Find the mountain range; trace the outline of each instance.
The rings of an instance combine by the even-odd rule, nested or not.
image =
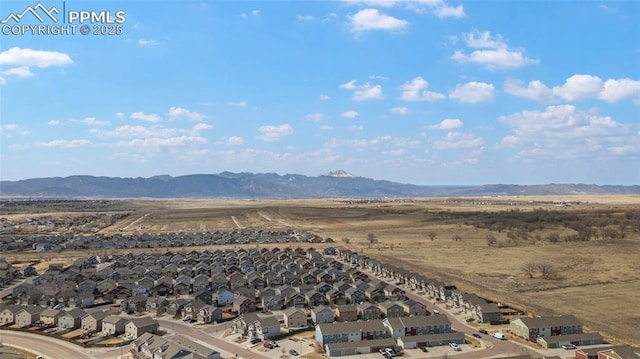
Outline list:
[[[9,197],[89,198],[239,198],[243,199],[256,198],[315,198],[350,197],[370,198],[389,197],[489,196],[502,195],[561,195],[584,194],[640,194],[640,185],[624,186],[615,185],[573,184],[514,185],[498,184],[471,186],[432,186],[405,184],[356,176],[341,170],[318,176],[308,176],[293,174],[280,175],[273,173],[240,173],[224,172],[217,174],[198,174],[179,176],[162,175],[145,178],[100,177],[80,175],[65,177],[38,178],[13,181],[0,181],[0,196]]]

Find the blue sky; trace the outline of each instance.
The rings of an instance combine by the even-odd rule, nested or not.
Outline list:
[[[65,1],[65,9],[126,14],[121,35],[59,35],[3,34],[16,29],[15,19],[6,20],[0,40],[0,179],[8,180],[81,174],[122,177],[231,172],[268,172],[318,175],[341,169],[360,176],[417,184],[560,183],[640,184],[640,1],[587,1],[352,1],[345,1],[84,2]],[[2,2],[0,10],[2,20],[38,2]],[[63,7],[61,2],[42,2],[46,9]],[[30,13],[20,23],[37,23]]]

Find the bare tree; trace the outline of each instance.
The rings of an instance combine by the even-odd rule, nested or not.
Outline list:
[[[377,236],[373,233],[368,233],[367,236],[367,240],[370,244],[377,243],[378,241]]]
[[[435,231],[431,231],[428,233],[428,237],[429,237],[431,241],[434,241],[435,237],[436,239],[437,233]]]
[[[458,234],[454,234],[452,238],[455,241],[461,241],[462,237]]]
[[[545,279],[552,279],[555,275],[556,274],[555,269],[552,264],[546,263],[539,263],[537,266],[542,278]]]
[[[343,243],[348,244],[350,243],[350,238],[346,237],[344,237],[341,239]]]
[[[526,262],[522,267],[522,269],[524,272],[530,279],[533,278],[538,268],[538,264],[531,262]]]
[[[558,233],[554,232],[552,233],[550,233],[547,235],[547,239],[552,243],[556,243],[560,240],[560,236]]]

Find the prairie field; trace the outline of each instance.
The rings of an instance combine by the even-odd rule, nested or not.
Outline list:
[[[640,196],[575,196],[502,197],[488,198],[440,198],[372,201],[343,199],[242,201],[238,200],[173,200],[117,201],[102,210],[112,213],[128,213],[126,217],[99,231],[103,233],[143,233],[251,230],[279,231],[289,229],[313,232],[325,238],[333,238],[336,247],[345,247],[398,266],[456,285],[461,289],[538,315],[559,314],[574,314],[584,323],[588,331],[598,331],[612,342],[640,345],[640,203]],[[527,273],[525,264],[548,265],[552,270],[546,278],[539,272]],[[58,255],[71,256],[86,254],[64,252]],[[9,217],[24,216],[28,213],[2,215]],[[45,215],[54,216],[61,214],[49,210]]]

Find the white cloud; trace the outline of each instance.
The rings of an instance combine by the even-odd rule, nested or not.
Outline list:
[[[2,77],[0,77],[0,84],[6,84],[6,79]]]
[[[258,131],[262,134],[256,138],[258,138],[266,142],[270,142],[279,141],[283,137],[289,135],[293,133],[293,128],[288,124],[281,124],[283,125],[274,126],[270,125],[264,126],[259,126]]]
[[[505,83],[505,92],[515,96],[521,97],[545,103],[549,103],[561,99],[568,101],[576,101],[594,99],[599,99],[607,102],[614,103],[626,100],[631,100],[636,103],[640,103],[640,81],[626,78],[616,79],[609,79],[605,81],[596,76],[581,74],[576,74],[566,79],[564,84],[550,88],[538,80],[532,81],[525,88],[521,81],[514,79],[508,79]]]
[[[246,107],[247,104],[246,101],[239,101],[233,102],[235,101],[231,101],[227,102],[227,105],[237,107]]]
[[[449,93],[449,98],[464,103],[473,103],[471,104],[494,101],[494,86],[491,84],[480,82],[469,82],[464,84],[458,84],[454,90]]]
[[[59,66],[64,66],[72,64],[73,62],[70,56],[62,52],[50,51],[34,50],[26,48],[13,47],[8,50],[0,52],[0,65],[26,66],[27,67],[33,66],[41,68],[45,68]]]
[[[134,119],[146,122],[156,122],[160,121],[159,115],[155,114],[146,114],[143,112],[135,112],[130,115],[130,116],[133,120]]]
[[[296,15],[296,20],[299,21],[310,21],[314,19],[315,18],[311,15]]]
[[[576,74],[567,79],[564,84],[553,88],[553,93],[558,96],[568,101],[582,100],[597,97],[603,88],[602,80],[598,77],[590,75],[584,75]]]
[[[47,125],[50,126],[56,126],[60,124],[61,122],[58,120],[51,120],[47,122]]]
[[[358,112],[353,110],[349,110],[342,113],[341,116],[345,118],[354,118],[358,116],[359,114]]]
[[[547,103],[552,102],[554,98],[553,91],[541,82],[539,81],[532,81],[524,88],[522,81],[514,79],[506,79],[504,87],[505,92],[515,96],[521,97],[538,101]]]
[[[452,6],[448,4],[443,0],[419,0],[417,1],[410,1],[406,2],[408,8],[418,13],[422,13],[428,11],[441,19],[451,17],[460,18],[465,16],[464,7],[461,5],[456,6]]]
[[[512,69],[521,67],[530,64],[537,64],[540,60],[527,58],[524,54],[525,49],[514,49],[510,48],[501,35],[492,36],[490,32],[486,31],[483,32],[475,31],[473,32],[464,34],[465,44],[472,49],[477,49],[467,54],[460,50],[455,51],[451,58],[460,63],[465,63],[470,62],[482,65],[489,69]]]
[[[445,119],[443,120],[437,124],[430,126],[429,128],[433,129],[444,130],[450,130],[462,127],[463,126],[463,122],[461,120],[457,119]]]
[[[433,146],[437,149],[452,149],[469,148],[480,147],[484,145],[484,140],[480,137],[473,134],[457,132],[448,132],[446,136],[434,142]]]
[[[203,120],[205,116],[197,112],[194,112],[181,107],[171,107],[169,110],[168,114],[170,118],[174,119],[181,118],[186,118],[193,121],[201,121]]]
[[[371,75],[367,77],[371,80],[389,80],[389,78],[385,76],[375,75]]]
[[[380,7],[385,7],[387,8],[392,7],[396,5],[398,1],[394,0],[343,0],[344,3],[352,5],[362,5]]]
[[[32,73],[28,66],[19,66],[21,67],[12,68],[8,70],[2,72],[4,75],[20,77],[32,77],[33,75],[33,71]]]
[[[355,131],[360,131],[364,130],[364,126],[362,125],[352,125],[350,128]]]
[[[319,127],[320,129],[324,131],[328,131],[333,129],[333,127],[328,125],[323,125]]]
[[[501,145],[520,149],[519,155],[523,157],[551,157],[569,159],[602,157],[605,153],[616,155],[635,153],[636,156],[640,154],[640,134],[629,126],[618,122],[608,116],[601,116],[593,112],[582,111],[571,105],[548,106],[544,111],[524,111],[510,115],[498,117],[498,121],[508,126],[511,133],[503,138]]]
[[[325,94],[321,94],[319,97],[319,99],[325,101],[330,99],[330,96]]]
[[[88,140],[84,139],[76,139],[74,140],[54,140],[47,142],[35,142],[35,146],[39,147],[62,148],[70,148],[74,147],[90,145],[92,143]]]
[[[409,82],[405,82],[401,87],[402,91],[400,98],[406,101],[433,101],[443,99],[447,97],[445,95],[437,92],[428,91],[428,82],[421,77],[417,77]]]
[[[256,9],[257,10],[252,10],[252,15],[257,16],[259,15],[261,11]]]
[[[198,133],[202,131],[208,130],[214,128],[210,125],[205,123],[197,123],[192,127],[192,131],[195,133]]]
[[[319,121],[323,119],[324,115],[321,113],[315,112],[317,113],[310,113],[306,115],[306,118],[309,120],[315,121]]]
[[[110,123],[107,121],[100,121],[98,120],[94,117],[87,117],[80,121],[80,122],[87,125],[96,126],[106,125]]]
[[[404,30],[409,23],[405,20],[399,19],[392,16],[381,13],[377,9],[370,8],[361,10],[354,15],[350,17],[352,29],[352,31],[358,33],[369,30],[376,30],[399,31]]]
[[[228,147],[235,146],[240,146],[244,145],[245,142],[243,138],[238,136],[229,136],[231,137],[221,138],[220,141],[219,141],[215,143],[219,145],[230,146]]]
[[[409,113],[408,108],[406,107],[395,107],[391,109],[391,112],[395,114],[406,115]]]
[[[138,45],[145,47],[151,47],[159,45],[159,42],[155,40],[147,39],[142,39],[142,38],[138,40]]]
[[[146,126],[137,125],[133,126],[129,125],[123,125],[109,131],[101,131],[97,134],[109,137],[125,138],[142,137],[167,137],[174,136],[181,131],[177,129],[167,128],[160,126],[144,127]]]
[[[396,149],[394,150],[390,150],[381,152],[385,155],[392,156],[402,156],[408,154],[408,151],[407,151],[403,149]]]
[[[131,147],[145,150],[158,151],[164,147],[181,147],[206,143],[206,138],[197,136],[185,136],[180,136],[164,138],[155,137],[147,138],[138,138],[128,141],[122,141],[115,143],[115,147]]]
[[[340,85],[340,88],[353,91],[352,98],[353,100],[358,102],[370,99],[384,99],[383,89],[381,85],[372,85],[368,82],[361,85],[357,85],[357,80],[352,80],[348,82]]]
[[[120,120],[123,120],[125,116],[125,114],[121,112],[117,112],[116,114],[115,112],[115,116]]]

